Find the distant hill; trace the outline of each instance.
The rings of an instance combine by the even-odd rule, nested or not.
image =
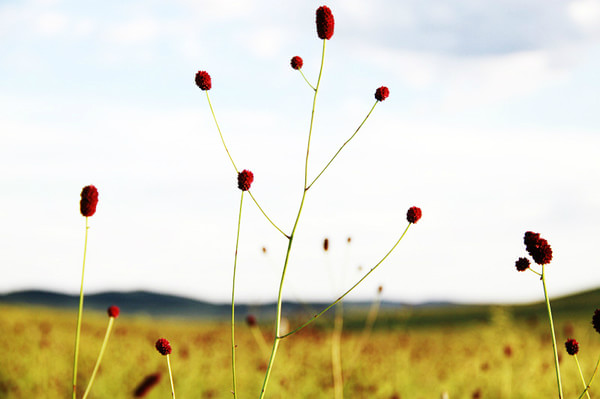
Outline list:
[[[393,328],[400,326],[454,325],[467,322],[485,322],[490,320],[497,309],[501,308],[516,319],[546,318],[545,301],[518,305],[484,304],[478,305],[447,302],[434,302],[415,304],[383,301],[381,305],[377,324],[381,327]],[[172,295],[161,294],[146,291],[108,292],[85,295],[84,309],[104,312],[112,304],[120,307],[122,314],[133,314],[157,317],[195,318],[202,319],[225,320],[230,317],[231,307],[227,304],[218,304]],[[39,290],[26,290],[0,295],[0,304],[8,304],[77,309],[79,296]],[[595,309],[600,307],[600,288],[562,297],[551,299],[553,315],[557,318],[591,317]],[[346,315],[345,328],[359,327],[364,325],[366,315],[372,302],[352,302],[344,301],[344,311]],[[309,303],[283,302],[284,314],[291,318],[297,316],[303,319],[312,316],[330,304],[315,302]],[[254,315],[261,320],[268,320],[274,318],[276,303],[268,303],[259,305],[242,304],[236,305],[236,315],[240,318],[245,318],[249,313]],[[332,312],[326,316],[331,317]]]

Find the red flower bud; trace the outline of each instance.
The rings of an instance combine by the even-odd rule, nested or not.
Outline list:
[[[294,56],[291,60],[290,63],[292,68],[296,70],[298,70],[302,68],[303,64],[303,60],[302,58],[298,56]]]
[[[120,312],[120,311],[119,307],[113,305],[108,308],[108,313],[109,317],[117,318]]]
[[[84,187],[81,193],[80,209],[82,216],[89,217],[95,214],[98,201],[98,192],[95,186],[89,185]]]
[[[382,101],[386,99],[389,95],[389,90],[387,87],[383,86],[377,88],[375,94],[375,96],[376,100],[381,102]]]
[[[171,353],[172,349],[168,340],[164,338],[159,338],[161,339],[158,339],[155,345],[155,346],[159,353],[163,355],[167,355]]]
[[[238,188],[243,191],[245,191],[249,190],[254,178],[252,172],[248,170],[244,170],[241,172],[239,172],[238,177]]]
[[[330,40],[334,32],[334,18],[332,13],[330,9],[326,6],[320,6],[316,11],[316,24],[318,36],[321,39],[325,39]]]
[[[198,71],[195,77],[195,82],[197,86],[201,89],[205,91],[211,89],[211,78],[209,74],[205,71]]]
[[[409,223],[417,223],[417,221],[421,218],[422,214],[422,212],[420,208],[413,206],[408,210],[407,215],[407,219]]]

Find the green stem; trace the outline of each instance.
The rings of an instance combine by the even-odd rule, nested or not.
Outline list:
[[[85,237],[81,283],[80,290],[80,296],[78,313],[77,322],[75,342],[74,358],[73,367],[73,378],[72,385],[73,387],[72,398],[76,399],[77,393],[76,394],[78,361],[80,340],[81,328],[82,316],[84,297],[84,282],[85,266],[87,249],[88,233],[89,228],[87,215],[85,218],[86,224]]]
[[[171,389],[172,397],[174,399],[176,398],[175,394],[173,378],[171,365],[170,360],[170,355],[168,354],[166,355],[167,359],[167,363],[169,372],[170,381],[171,385]]]
[[[93,383],[101,362],[108,340],[110,336],[111,330],[114,323],[114,317],[109,317],[108,327],[101,347],[99,355],[92,373],[90,380],[82,398],[82,399],[86,399],[91,389]]]
[[[235,348],[236,350],[235,341],[235,282],[238,252],[240,229],[241,225],[242,207],[243,201],[244,191],[242,191],[240,202],[237,230],[235,251],[234,260],[233,273],[232,294],[231,317],[231,344],[232,366],[232,374],[233,392],[234,398],[237,398],[236,368],[235,361]]]
[[[578,398],[579,399],[580,399],[588,392],[592,382],[599,368],[600,364],[600,357],[599,357],[596,364],[594,371],[584,390]]]
[[[289,240],[281,277],[278,294],[276,319],[275,334],[271,354],[265,375],[260,395],[260,399],[264,398],[266,394],[266,390],[274,363],[280,341],[282,306],[282,297],[283,287],[291,250],[293,242],[293,238],[300,218],[307,191],[306,184],[307,184],[309,151],[313,126],[315,108],[318,91],[322,74],[325,54],[326,40],[323,40],[322,56],[320,70],[313,100],[309,130],[304,175],[304,187],[298,213],[292,230],[289,236]]]
[[[207,89],[206,94],[206,95],[211,112],[217,128],[221,139],[228,156],[237,174],[239,171],[235,164],[231,155],[227,147],[225,142],[220,128],[211,103],[208,91]]]
[[[335,301],[328,306],[319,313],[315,315],[309,320],[300,326],[284,335],[278,337],[281,339],[285,338],[301,330],[313,322],[343,299],[347,295],[353,290],[373,272],[378,266],[384,262],[386,258],[390,255],[405,235],[409,228],[411,224],[410,222],[400,237],[392,247],[380,261],[373,267],[356,283]]]
[[[379,101],[376,101],[374,105],[373,105],[371,109],[358,127],[348,140],[346,140],[331,159],[322,170],[308,186],[307,188],[310,188],[325,171],[346,145],[351,141],[361,128],[364,124],[373,111],[375,107]]]
[[[563,398],[562,384],[561,380],[559,364],[555,333],[553,319],[549,299],[547,292],[546,284],[545,279],[545,272],[544,265],[542,265],[542,269],[541,278],[543,285],[545,299],[549,320],[552,338],[553,350],[555,363],[555,367],[557,383],[558,387],[559,399]]]
[[[574,356],[579,373],[584,389],[585,394],[587,395],[588,399],[591,399],[589,393],[587,389],[586,383],[584,378],[576,353]]]
[[[287,238],[289,239],[289,236],[280,229],[268,216],[264,211],[257,201],[253,195],[250,190],[248,192],[254,202],[261,212],[270,223],[282,234]]]
[[[299,71],[306,82],[315,92],[316,90],[317,89],[313,86],[312,85],[307,79],[303,73],[301,69],[299,69]]]
[[[320,84],[323,69],[325,53],[326,44],[326,40],[323,40],[322,56],[319,74],[313,100],[308,139],[306,156],[305,167],[304,186],[306,191],[308,188],[307,184],[308,182],[308,162],[310,146],[312,132],[314,119],[314,115],[317,95]]]

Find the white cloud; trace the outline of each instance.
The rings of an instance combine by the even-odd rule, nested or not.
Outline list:
[[[109,28],[106,33],[106,37],[111,41],[123,45],[133,45],[144,44],[150,42],[156,38],[160,31],[160,23],[156,18],[146,16],[133,19],[121,24],[116,25]]]
[[[66,28],[69,21],[69,18],[64,14],[56,12],[47,12],[40,15],[36,18],[36,22],[37,30],[43,35],[55,35],[64,32]]]
[[[568,14],[571,18],[584,32],[595,33],[600,32],[600,0],[578,0],[571,2],[568,6]]]

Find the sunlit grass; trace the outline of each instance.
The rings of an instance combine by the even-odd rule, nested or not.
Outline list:
[[[556,389],[550,338],[543,318],[517,321],[498,307],[485,321],[412,327],[399,323],[392,329],[378,327],[377,323],[357,360],[349,364],[361,342],[362,329],[344,330],[341,341],[345,396],[355,398],[436,398],[446,390],[451,397],[470,398],[478,389],[483,397],[511,398],[554,397]],[[120,315],[92,392],[94,398],[133,397],[134,388],[149,374],[162,372],[162,380],[144,397],[165,398],[171,394],[163,356],[157,356],[153,346],[157,338],[167,335],[173,346],[173,370],[178,397],[226,398],[231,396],[229,323],[166,319],[157,320],[138,316]],[[0,306],[0,325],[4,344],[0,364],[0,398],[66,397],[70,394],[69,377],[72,372],[72,331],[75,323],[73,312],[14,306]],[[330,398],[334,396],[331,368],[331,340],[330,323],[325,321],[316,327],[301,331],[296,339],[283,342],[280,349],[282,367],[273,369],[271,398]],[[250,398],[258,395],[268,358],[260,351],[249,327],[241,322],[236,335],[237,353],[238,389]],[[591,328],[588,317],[577,316],[573,319],[557,318],[557,337],[560,343],[568,336],[576,336],[580,344],[579,360],[584,373],[590,375],[600,349],[600,336]],[[82,343],[79,380],[84,387],[92,369],[106,329],[106,314],[90,312],[82,326]],[[565,397],[577,397],[582,388],[575,363],[563,350],[560,355]],[[273,332],[271,324],[259,326],[266,335]]]

